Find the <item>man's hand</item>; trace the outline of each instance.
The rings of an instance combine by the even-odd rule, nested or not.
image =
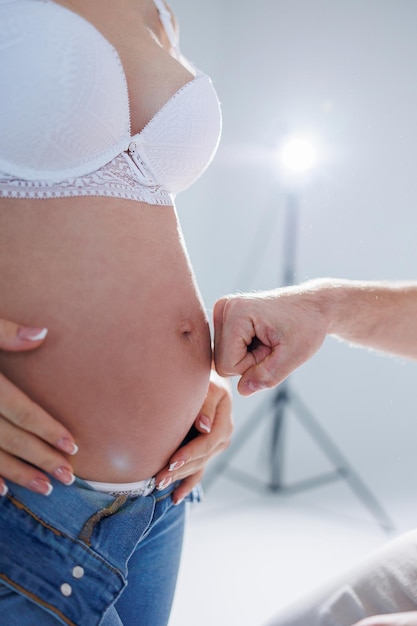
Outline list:
[[[238,391],[243,395],[248,395],[262,389],[274,387],[284,380],[292,371],[310,358],[319,349],[326,335],[328,323],[315,298],[314,290],[289,287],[272,291],[249,294],[228,296],[217,301],[214,308],[215,348],[215,363],[217,371],[223,376],[239,375]]]

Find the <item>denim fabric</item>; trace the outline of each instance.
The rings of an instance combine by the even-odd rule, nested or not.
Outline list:
[[[55,626],[59,623],[76,626],[164,626],[168,620],[174,592],[181,550],[185,514],[184,503],[178,506],[173,505],[171,495],[174,485],[145,497],[113,496],[96,491],[79,479],[70,487],[53,480],[54,491],[47,497],[38,495],[10,482],[8,495],[0,499],[0,626]],[[195,491],[189,499],[199,499],[199,493]]]

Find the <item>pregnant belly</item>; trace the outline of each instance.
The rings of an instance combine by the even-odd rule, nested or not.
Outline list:
[[[208,324],[183,244],[175,214],[171,207],[150,207],[126,201],[115,207],[112,199],[82,200],[74,205],[70,199],[41,204],[17,202],[16,213],[0,212],[0,316],[28,324],[48,327],[49,334],[43,347],[31,353],[1,353],[0,369],[34,399],[71,430],[79,446],[79,453],[71,459],[76,473],[86,479],[114,482],[127,482],[149,477],[162,468],[183,439],[197,415],[206,394],[211,360],[210,338]]]

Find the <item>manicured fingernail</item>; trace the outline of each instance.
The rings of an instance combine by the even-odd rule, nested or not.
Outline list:
[[[71,455],[75,455],[78,451],[78,447],[74,442],[67,438],[60,438],[57,443],[56,446],[67,453]]]
[[[245,386],[247,391],[251,393],[255,393],[257,391],[257,387],[253,382],[249,381],[250,382],[247,382]]]
[[[177,506],[181,504],[184,500],[184,498],[179,498],[178,500],[174,501],[174,505]]]
[[[248,381],[245,385],[246,389],[251,393],[253,393],[264,390],[268,388],[265,384],[259,382],[255,383],[251,381]]]
[[[208,433],[212,432],[211,431],[211,422],[208,417],[204,416],[200,416],[199,421],[199,425],[201,429]]]
[[[36,479],[34,480],[33,480],[29,483],[29,487],[31,490],[46,496],[50,495],[53,489],[52,485],[48,482],[46,480]]]
[[[185,464],[185,461],[183,460],[179,460],[175,462],[170,464],[168,471],[173,471],[180,468],[181,467]]]
[[[169,486],[171,484],[172,480],[171,476],[160,481],[158,485],[157,486],[157,490],[162,490]]]
[[[56,478],[61,482],[66,485],[70,485],[75,481],[75,477],[73,473],[65,467],[58,467],[53,473]]]
[[[2,483],[1,486],[0,496],[5,497],[8,492],[8,486],[4,483]]]
[[[18,329],[17,334],[20,339],[32,341],[36,341],[43,340],[46,336],[48,332],[48,328],[33,328],[24,326],[20,326]]]

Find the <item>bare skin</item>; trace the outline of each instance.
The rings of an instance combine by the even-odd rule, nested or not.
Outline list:
[[[297,368],[310,359],[319,349],[327,335],[332,335],[352,344],[417,360],[417,334],[415,321],[417,313],[417,285],[416,281],[406,282],[359,281],[332,279],[317,279],[298,285],[262,292],[232,295],[219,299],[214,308],[216,366],[221,375],[239,375],[238,389],[243,396],[278,385]],[[417,626],[417,611],[370,616],[350,626]],[[414,575],[405,564],[403,572],[396,562],[396,581],[402,581],[397,598],[407,597],[406,588],[413,584]],[[379,580],[369,567],[370,580]],[[296,622],[284,616],[281,623]],[[390,569],[389,558],[385,557],[388,573]],[[319,614],[327,616],[327,608]],[[327,605],[326,600],[321,608]]]
[[[39,405],[59,420],[75,438],[80,451],[70,460],[75,473],[83,478],[113,482],[134,481],[149,477],[163,468],[178,447],[199,413],[208,389],[211,358],[209,326],[189,262],[174,209],[109,198],[67,198],[56,200],[2,200],[0,206],[0,282],[2,289],[0,317],[32,326],[48,327],[48,337],[41,349],[22,353],[1,352],[0,370]],[[127,78],[131,108],[132,134],[140,131],[166,101],[182,86],[192,79],[190,71],[172,57],[153,2],[89,0],[85,2],[59,3],[79,13],[99,29],[119,53]]]
[[[414,322],[417,310],[417,286],[415,282],[387,282],[353,281],[333,279],[319,279],[295,286],[262,292],[226,296],[215,303],[214,314],[216,365],[218,372],[223,375],[240,375],[238,389],[242,395],[249,395],[257,391],[278,385],[295,369],[311,358],[320,347],[328,334],[352,343],[417,360],[417,334]]]

